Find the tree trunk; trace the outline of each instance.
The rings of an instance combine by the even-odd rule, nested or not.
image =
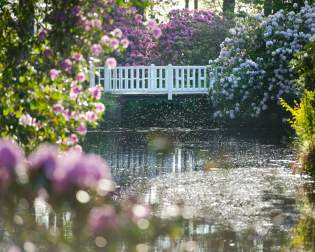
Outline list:
[[[189,9],[189,0],[185,0],[185,8],[188,9]]]
[[[197,10],[198,10],[198,0],[194,0],[194,9]]]
[[[264,0],[264,15],[267,16],[271,14],[272,14],[272,4],[273,6],[272,0]]]
[[[236,0],[224,0],[223,3],[223,13],[224,17],[228,18],[232,18],[234,17],[235,1]]]

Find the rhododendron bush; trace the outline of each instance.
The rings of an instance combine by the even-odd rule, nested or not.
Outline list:
[[[99,156],[92,154],[86,154],[73,150],[62,152],[56,146],[48,145],[43,145],[26,157],[20,147],[12,141],[1,139],[0,144],[0,206],[1,228],[5,228],[7,239],[2,240],[2,248],[6,251],[96,251],[100,250],[113,251],[121,251],[122,245],[130,251],[135,251],[136,247],[155,238],[162,233],[172,235],[177,227],[173,221],[168,224],[163,224],[151,216],[150,208],[133,197],[126,197],[118,201],[113,200],[116,188],[106,164]],[[28,250],[29,246],[35,250]]]
[[[309,42],[311,37],[315,35],[315,6],[306,5],[299,10],[288,12],[280,11],[265,18],[261,16],[249,17],[244,21],[240,23],[233,29],[231,29],[229,35],[221,45],[221,51],[219,57],[211,63],[211,66],[216,72],[214,87],[211,96],[215,109],[214,117],[227,117],[231,118],[242,117],[256,117],[278,106],[280,96],[286,100],[291,100],[299,95],[300,91],[297,85],[295,85],[296,73],[294,69],[290,68],[289,62],[293,58],[294,54],[298,52]]]
[[[144,17],[138,13],[137,9],[123,6],[114,5],[110,14],[110,18],[113,22],[108,22],[108,17],[105,15],[103,31],[109,32],[115,28],[113,27],[119,27],[122,32],[121,34],[123,47],[128,49],[124,51],[115,52],[115,55],[121,65],[147,65],[153,63],[151,59],[160,57],[159,51],[153,50],[155,48],[157,41],[161,35],[161,29],[154,20],[145,21]],[[108,38],[108,44],[115,48],[115,45],[119,45],[118,40]]]
[[[76,146],[81,136],[85,135],[87,127],[97,125],[97,120],[101,118],[105,108],[99,101],[102,91],[100,87],[88,89],[89,69],[90,64],[99,64],[102,58],[102,64],[107,64],[109,68],[114,68],[117,63],[115,59],[109,56],[112,52],[126,49],[126,43],[122,38],[121,32],[117,27],[105,35],[102,27],[103,16],[108,17],[108,23],[112,18],[110,14],[112,9],[113,1],[76,1],[69,1],[26,1],[22,3],[13,1],[9,1],[2,5],[0,11],[0,105],[0,136],[10,136],[23,145],[28,151],[35,148],[39,143],[46,141],[60,144],[62,148]],[[117,42],[116,46],[107,45],[107,37]]]
[[[160,25],[162,32],[162,34],[155,49],[156,55],[151,56],[155,58],[155,62],[158,64],[168,65],[166,64],[189,65],[201,65],[208,64],[209,59],[217,58],[220,47],[220,43],[224,40],[226,33],[225,24],[221,18],[211,11],[197,10],[192,11],[185,9],[181,10],[173,10],[168,14],[169,21],[165,22]]]

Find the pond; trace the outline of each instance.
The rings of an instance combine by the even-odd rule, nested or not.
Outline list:
[[[99,154],[108,162],[114,179],[120,187],[121,196],[132,194],[136,194],[152,206],[156,215],[163,218],[179,211],[178,204],[186,221],[182,223],[184,234],[178,241],[172,241],[166,237],[161,237],[151,246],[157,251],[287,251],[292,248],[296,251],[312,251],[314,244],[312,237],[314,226],[312,204],[312,182],[304,176],[296,175],[289,169],[296,157],[281,134],[251,129],[238,130],[202,129],[197,130],[177,128],[167,129],[155,128],[130,130],[120,129],[89,133],[84,147],[87,151]]]

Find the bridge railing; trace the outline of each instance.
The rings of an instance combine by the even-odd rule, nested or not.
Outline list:
[[[114,69],[109,69],[104,66],[99,66],[91,70],[90,82],[90,86],[101,85],[104,87],[104,91],[116,94],[168,94],[168,99],[172,99],[172,94],[198,94],[207,93],[212,86],[211,80],[207,71],[207,66],[175,66],[171,65],[165,66],[159,66],[152,65],[148,66],[129,66],[117,67]]]

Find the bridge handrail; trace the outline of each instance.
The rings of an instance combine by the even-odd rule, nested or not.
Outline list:
[[[109,69],[105,66],[96,66],[90,65],[90,86],[101,85],[104,87],[104,91],[119,94],[168,94],[168,99],[172,99],[173,94],[188,94],[207,93],[212,86],[213,83],[209,74],[207,74],[209,67],[207,66],[176,66],[171,65],[163,66],[156,66],[152,64],[148,66],[119,66],[114,69]]]

